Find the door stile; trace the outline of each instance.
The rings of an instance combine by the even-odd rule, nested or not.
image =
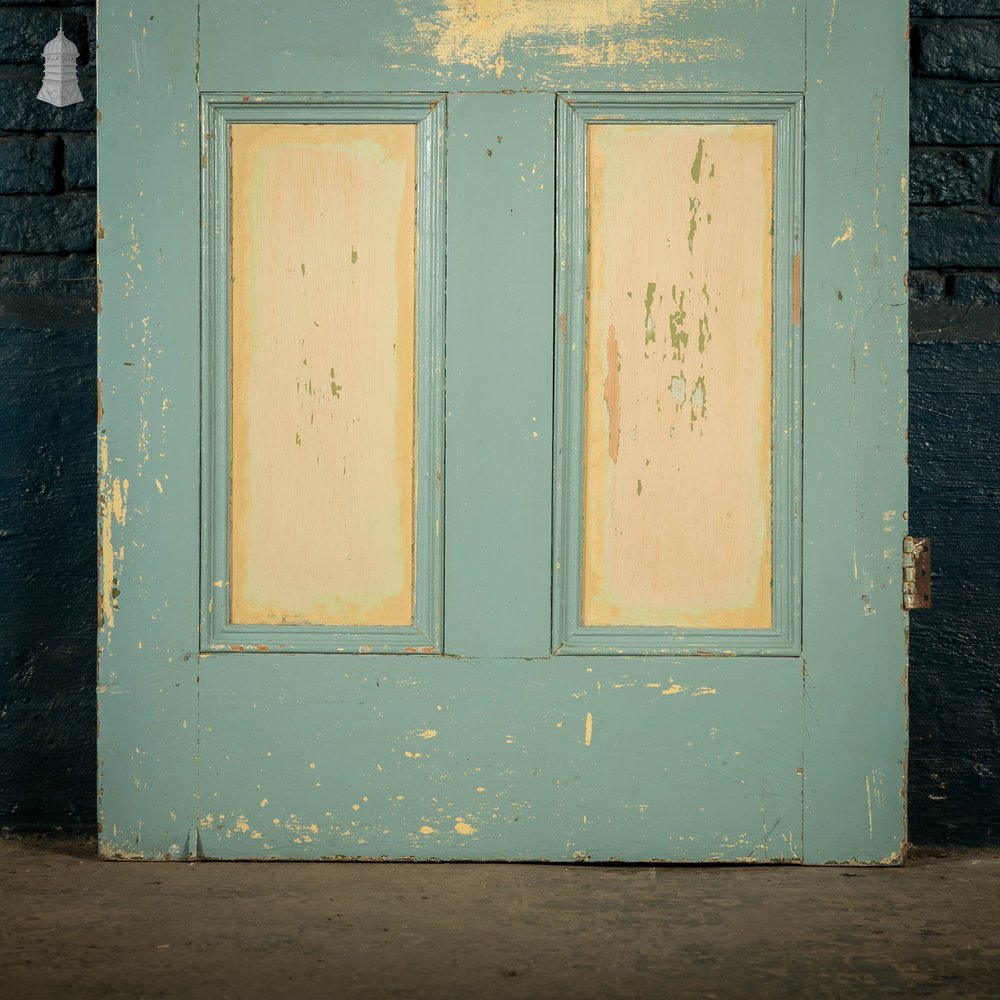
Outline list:
[[[98,129],[99,183],[99,384],[103,386],[98,438],[100,618],[97,693],[99,714],[98,811],[100,850],[103,857],[187,858],[197,851],[198,669],[197,586],[191,586],[199,549],[197,460],[199,436],[197,408],[189,397],[198,385],[198,247],[201,237],[198,214],[199,123],[194,70],[196,59],[196,5],[193,0],[143,1],[128,5],[109,5],[101,12],[98,93],[103,114]]]
[[[902,542],[907,530],[906,401],[907,316],[905,274],[907,266],[907,10],[904,2],[871,5],[864,0],[847,0],[830,21],[818,4],[810,4],[806,130],[805,373],[806,377],[804,511],[807,524],[804,575],[806,653],[803,663],[805,709],[804,842],[807,862],[900,862],[905,843],[906,615],[902,608]]]

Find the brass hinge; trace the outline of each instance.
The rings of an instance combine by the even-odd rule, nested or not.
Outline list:
[[[906,536],[903,543],[903,606],[906,611],[931,608],[931,539]]]

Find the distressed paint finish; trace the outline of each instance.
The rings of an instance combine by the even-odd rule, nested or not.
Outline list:
[[[105,201],[99,212],[98,237],[100,304],[98,348],[103,410],[98,435],[101,626],[98,639],[98,825],[101,855],[181,859],[197,850],[198,602],[195,586],[199,548],[198,485],[191,459],[199,450],[199,414],[192,388],[199,383],[197,331],[199,324],[198,106],[194,80],[196,53],[196,4],[146,0],[128,6],[104,4],[99,21],[101,55],[98,81],[102,114],[98,132],[99,186]]]
[[[200,700],[205,719],[238,719],[244,734],[237,754],[227,725],[203,732],[200,844],[210,858],[377,858],[596,861],[621,860],[795,862],[801,858],[801,680],[798,660],[777,661],[760,672],[752,659],[549,658],[425,658],[373,656],[334,667],[320,656],[295,655],[295,683],[257,656],[213,656]],[[749,692],[766,708],[748,713]]]
[[[200,489],[202,513],[201,626],[200,647],[204,651],[293,652],[430,652],[442,648],[442,549],[444,381],[445,123],[447,101],[435,94],[394,94],[372,95],[307,93],[255,94],[212,93],[202,95],[203,155],[202,213],[206,236],[202,248],[202,465]],[[417,246],[414,372],[416,450],[413,516],[413,594],[411,625],[235,624],[230,614],[230,555],[232,416],[231,272],[233,268],[231,128],[238,125],[305,126],[392,125],[416,126],[415,217]],[[352,244],[340,264],[354,271],[362,257],[361,251]],[[353,356],[367,348],[353,339],[349,352]],[[305,278],[303,260],[298,262],[299,286]],[[330,384],[330,396],[343,389],[335,379]]]
[[[588,127],[587,198],[589,212],[584,469],[584,519],[582,624],[766,629],[772,625],[771,479],[774,127],[769,125],[591,123]]]
[[[804,834],[807,861],[900,860],[905,835],[906,703],[906,615],[902,609],[902,540],[907,534],[907,316],[906,311],[908,127],[907,81],[908,39],[907,5],[901,2],[873,5],[864,0],[839,0],[832,22],[810,7],[806,145],[806,222],[810,238],[804,254],[803,324],[806,331],[804,508],[807,521],[803,573],[805,603]]]
[[[550,478],[551,346],[565,326],[552,308],[554,89],[658,90],[801,94],[805,89],[806,5],[778,0],[700,0],[671,13],[678,40],[717,36],[742,54],[660,64],[601,63],[601,43],[648,37],[643,27],[582,34],[596,54],[585,66],[550,58],[556,35],[504,42],[505,70],[443,63],[410,40],[416,18],[435,23],[446,9],[442,3],[344,3],[143,0],[101,15],[103,283],[101,355],[108,457],[103,509],[115,518],[114,480],[130,481],[123,523],[111,522],[117,589],[114,623],[101,633],[102,852],[107,856],[487,858],[571,860],[898,861],[903,836],[904,656],[898,568],[905,507],[902,192],[905,55],[903,3],[874,11],[859,0],[839,0],[833,35],[826,35],[826,9],[809,4],[808,212],[802,257],[806,466],[803,654],[691,655],[548,655],[550,532],[545,529],[564,484]],[[472,549],[449,548],[445,597],[453,656],[199,650],[199,335],[197,250],[215,235],[198,227],[198,92],[248,89],[247,106],[274,99],[267,91],[495,91],[449,95],[448,455],[441,472],[447,481],[446,545],[472,539]],[[510,469],[524,471],[513,491],[503,480]]]
[[[232,622],[250,624],[406,625],[413,622],[415,415],[414,382],[416,126],[408,124],[232,125],[232,531],[230,594]]]
[[[582,0],[569,4],[553,4],[548,0],[444,0],[430,20],[414,19],[415,35],[411,48],[430,54],[441,66],[463,64],[504,77],[510,60],[539,39],[562,38],[562,43],[550,44],[550,57],[566,66],[620,65],[632,68],[640,64],[693,60],[736,51],[736,42],[720,38],[636,38],[638,32],[651,26],[689,19],[690,12],[704,6],[697,0],[661,0],[660,4],[641,0]]]
[[[798,656],[801,650],[801,377],[802,335],[796,279],[802,264],[802,99],[799,94],[709,94],[570,95],[558,101],[559,163],[557,206],[557,317],[555,401],[556,422],[553,587],[553,648],[561,655],[593,654]],[[588,191],[588,133],[593,129],[631,124],[667,128],[689,125],[771,129],[773,142],[771,226],[765,223],[763,236],[770,242],[773,292],[770,340],[763,349],[771,354],[770,385],[763,373],[771,427],[758,441],[770,451],[770,627],[680,627],[668,625],[593,625],[582,621],[587,477],[595,479],[587,453],[586,414],[607,414],[605,430],[590,434],[591,454],[609,467],[616,467],[623,449],[622,349],[619,329],[609,322],[606,336],[597,335],[606,353],[588,335],[588,319],[594,307],[591,270],[595,260],[607,271],[608,257],[593,245]],[[635,337],[645,364],[660,349],[657,338],[671,342],[659,359],[675,365],[687,356],[711,360],[711,316],[704,310],[707,282],[698,287],[691,265],[699,235],[701,200],[688,194],[679,234],[687,270],[674,271],[665,333],[656,300],[656,281],[646,280]],[[704,182],[706,146],[694,142],[681,175],[680,188]],[[687,377],[665,371],[666,389],[675,408],[690,404]],[[666,431],[643,458],[643,472],[672,443]],[[698,407],[687,414],[687,428],[693,430],[691,415],[704,422],[705,384],[696,384]],[[647,399],[633,394],[636,407],[648,406],[657,423],[664,423],[663,410],[653,412],[660,395]],[[638,505],[644,494],[643,481],[637,474],[629,502]],[[603,379],[588,378],[587,355],[592,366],[603,364]],[[689,308],[700,292],[703,309],[689,323]],[[635,209],[635,196],[624,191],[618,200]],[[653,245],[651,256],[656,260],[672,248]],[[672,527],[656,525],[653,544]],[[627,433],[635,440],[642,430],[634,420]],[[766,459],[756,469],[762,478],[768,474]],[[673,493],[682,493],[685,483],[670,484]],[[632,306],[627,287],[620,299]]]
[[[314,89],[315,66],[322,63],[324,91],[377,91],[385,88],[386,73],[392,76],[392,89],[468,91],[531,90],[699,90],[800,91],[804,48],[805,3],[788,0],[340,0],[332,5],[308,0],[243,4],[235,18],[224,3],[201,3],[201,69],[203,86],[217,90],[273,91]],[[244,51],[254,51],[255,59],[243,58]]]

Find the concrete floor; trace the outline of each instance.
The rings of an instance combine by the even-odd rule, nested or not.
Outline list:
[[[429,997],[465,998],[628,997],[1000,997],[1000,851],[917,854],[904,869],[733,867],[654,868],[511,865],[156,863],[98,862],[93,843],[0,840],[0,994],[12,998],[198,998]]]

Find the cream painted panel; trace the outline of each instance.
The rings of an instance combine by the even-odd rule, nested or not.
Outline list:
[[[415,416],[414,367],[416,126],[411,124],[240,124],[232,126],[232,290],[231,617],[235,624],[408,625],[413,619]]]
[[[581,620],[584,626],[662,626],[744,629],[772,626],[771,424],[773,257],[774,128],[767,124],[604,124],[589,125],[587,193],[589,220],[588,295],[586,366],[583,589]]]

